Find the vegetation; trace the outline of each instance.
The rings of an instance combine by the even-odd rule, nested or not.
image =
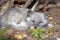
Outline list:
[[[34,40],[38,40],[35,38],[40,38],[42,40],[44,39],[43,33],[46,31],[41,28],[36,28],[38,29],[30,29],[31,34],[34,38]]]

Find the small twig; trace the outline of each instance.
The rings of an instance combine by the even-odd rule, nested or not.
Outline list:
[[[60,4],[55,4],[57,5],[49,5],[44,8],[46,9],[53,8],[60,7]]]
[[[40,10],[44,12],[45,11],[45,7],[48,5],[49,1],[46,1],[45,4],[44,4],[37,6],[38,10],[42,9]]]
[[[48,6],[49,1],[45,1],[47,2],[43,5],[42,9],[43,7],[42,11],[45,12],[46,11],[45,7],[46,7],[47,4]]]
[[[26,8],[30,5],[33,0],[29,0],[25,3],[24,8]]]
[[[36,11],[35,10],[39,2],[39,0],[38,0],[31,9],[32,11]]]
[[[38,6],[39,9],[43,8],[47,5],[49,1],[46,1],[45,4],[41,5]]]

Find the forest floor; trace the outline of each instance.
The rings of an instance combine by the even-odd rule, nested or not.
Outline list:
[[[33,37],[33,34],[31,34],[32,33],[31,30],[25,30],[25,31],[22,31],[22,30],[19,31],[19,30],[7,29],[7,30],[5,28],[6,32],[3,33],[6,33],[4,35],[5,36],[5,40],[41,40],[42,39],[42,40],[60,40],[60,7],[51,8],[47,11],[43,9],[41,9],[44,10],[43,12],[47,12],[48,13],[48,28],[44,31],[44,29],[42,29],[44,32],[42,32],[41,30],[39,32],[36,29],[33,29],[33,33],[36,33],[34,34],[35,36],[39,34],[39,35],[42,35],[42,37],[40,36],[40,38],[39,37],[36,39]],[[19,4],[16,4],[14,6],[19,7],[20,5]],[[4,30],[0,30],[2,35],[2,31],[4,31]],[[41,32],[40,34],[39,34],[39,32]],[[3,38],[2,40],[4,40]],[[34,31],[34,30],[36,30]],[[43,33],[41,34],[41,33]],[[26,2],[26,1],[25,1]],[[21,5],[22,6],[22,5]],[[38,32],[38,33],[37,33]],[[1,38],[0,38],[1,39]]]

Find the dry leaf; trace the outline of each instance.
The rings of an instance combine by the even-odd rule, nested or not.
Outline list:
[[[18,34],[16,34],[15,33],[14,38],[20,39],[23,39],[22,35]]]
[[[52,36],[53,36],[53,32],[50,32],[49,35]]]

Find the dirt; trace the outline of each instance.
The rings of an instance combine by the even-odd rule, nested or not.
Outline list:
[[[60,7],[50,8],[48,11],[46,11],[46,8],[44,12],[47,12],[48,14],[50,16],[48,17],[48,24],[50,24],[49,28],[50,27],[56,30],[54,30],[53,34],[54,34],[55,37],[57,35],[57,37],[56,38],[59,37],[60,38]],[[29,31],[19,31],[20,32],[20,35],[27,34],[28,36],[20,40],[33,40],[32,36]],[[21,5],[19,4],[20,2],[23,3],[22,5],[26,2],[26,0],[22,0],[22,1],[19,0],[17,0],[17,3],[18,5],[16,6]],[[46,37],[44,40],[54,40],[48,37]],[[12,32],[9,31],[8,32],[9,35],[7,35],[7,39],[10,34],[12,34]],[[60,3],[60,0],[57,0],[56,3]],[[47,35],[49,35],[50,32],[48,31],[48,33],[46,32]],[[49,19],[49,17],[52,17],[52,19]],[[14,34],[16,31],[15,30],[11,30],[14,31]],[[18,40],[18,39],[15,39],[15,40]],[[54,3],[53,5],[55,5]],[[24,1],[22,2],[22,1]],[[0,4],[1,5],[1,4]],[[16,4],[15,4],[16,5]],[[38,12],[39,12],[39,11]],[[17,31],[18,31],[18,30]],[[13,39],[12,39],[13,40]]]

